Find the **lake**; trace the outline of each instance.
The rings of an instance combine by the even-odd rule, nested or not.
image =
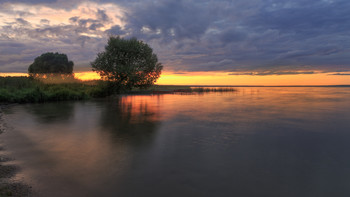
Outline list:
[[[7,153],[16,159],[12,163],[20,166],[21,170],[14,179],[29,183],[39,196],[116,196],[127,197],[136,196],[167,197],[190,196],[211,197],[230,196],[247,197],[264,196],[271,197],[350,196],[350,87],[237,87],[235,92],[216,92],[199,94],[125,95],[110,99],[91,101],[14,105],[4,110],[3,120],[7,126],[7,131],[0,135],[0,139]]]

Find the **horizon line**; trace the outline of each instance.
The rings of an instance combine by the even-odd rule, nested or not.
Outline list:
[[[350,84],[346,84],[330,85],[185,85],[167,84],[155,84],[153,85],[164,86],[183,86],[200,87],[350,87]]]

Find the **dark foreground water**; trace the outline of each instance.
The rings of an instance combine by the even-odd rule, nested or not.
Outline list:
[[[12,162],[22,167],[16,178],[32,185],[37,194],[43,196],[116,196],[125,197],[148,196],[155,197],[172,196],[176,197],[193,196],[226,196],[249,197],[253,196],[280,197],[311,197],[350,196],[350,88],[290,87],[286,88],[251,87],[239,88],[237,92],[184,95],[124,96],[114,99],[89,102],[68,102],[43,104],[17,105],[5,110],[3,118],[9,128],[0,138],[8,153],[17,159]]]

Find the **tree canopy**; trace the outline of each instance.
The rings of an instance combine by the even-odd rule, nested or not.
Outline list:
[[[73,73],[73,69],[74,63],[71,61],[69,61],[67,55],[65,54],[56,53],[48,52],[49,53],[45,53],[40,56],[35,58],[34,62],[29,66],[28,70],[29,74],[71,74]]]
[[[91,64],[93,70],[100,74],[103,79],[112,82],[117,91],[124,89],[130,89],[134,87],[143,88],[147,88],[154,84],[159,77],[163,66],[158,61],[157,55],[153,53],[152,48],[147,44],[134,38],[129,39],[125,39],[118,37],[111,36],[108,41],[108,43],[105,47],[105,51],[98,53],[97,57]]]

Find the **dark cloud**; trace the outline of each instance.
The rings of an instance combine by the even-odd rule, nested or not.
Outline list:
[[[15,41],[11,42],[0,42],[0,56],[7,57],[6,59],[8,59],[9,59],[9,55],[16,54],[16,53],[20,53],[24,50],[25,50],[27,46],[25,44],[19,43]],[[0,61],[5,59],[5,57],[4,59],[0,59]],[[1,66],[1,62],[0,64]]]
[[[149,34],[158,34],[161,36],[153,36],[150,38],[164,39],[162,40],[175,39],[180,40],[188,38],[189,39],[199,39],[199,37],[205,33],[211,21],[210,13],[202,9],[201,3],[194,3],[191,1],[155,1],[157,2],[148,1],[148,3],[134,7],[123,19],[127,24],[126,29],[133,34],[147,38]]]
[[[26,20],[25,13],[21,14],[7,8],[0,8],[0,13],[16,15],[17,20],[0,27],[0,40],[10,41],[13,35],[18,35],[18,39],[26,36],[37,40],[38,43],[51,42],[63,45],[65,50],[72,52],[77,46],[85,50],[77,59],[82,60],[93,59],[98,49],[102,49],[106,42],[108,35],[120,35],[126,37],[134,36],[145,41],[151,45],[167,69],[177,71],[222,71],[237,72],[256,75],[311,74],[315,72],[341,72],[350,71],[350,14],[350,1],[346,0],[268,0],[264,1],[258,0],[204,0],[200,1],[190,0],[164,0],[160,1],[148,0],[94,0],[100,4],[107,3],[117,4],[122,8],[121,19],[124,25],[113,23],[111,12],[98,7],[94,17],[86,18],[78,15],[69,19],[70,25],[52,25],[45,21],[42,27],[33,27],[29,29],[30,21]],[[53,7],[60,6],[68,10],[77,6],[83,0],[53,0],[49,1],[39,0],[6,0],[7,4],[14,2],[20,2],[28,4],[41,4]],[[44,46],[45,49],[52,46]]]
[[[331,75],[335,75],[346,76],[350,76],[350,73],[336,73],[334,74],[328,74]]]
[[[228,75],[248,75],[259,76],[276,75],[292,75],[309,74],[315,74],[315,72],[311,71],[307,71],[303,72],[299,71],[300,72],[286,71],[266,71],[264,72],[245,72],[231,73]]]
[[[346,14],[350,7],[348,1],[327,2],[299,0],[295,1],[279,1],[275,0],[265,1],[203,1],[199,2],[193,1],[167,1],[158,2],[148,1],[130,7],[131,12],[123,18],[127,24],[125,30],[130,34],[161,46],[173,43],[172,54],[167,55],[162,49],[160,52],[168,62],[175,53],[181,60],[169,65],[173,70],[199,70],[203,71],[216,70],[225,70],[229,71],[240,70],[261,70],[262,68],[280,70],[288,69],[293,70],[299,70],[308,67],[315,70],[326,67],[330,71],[335,64],[344,69],[350,69],[344,64],[348,58],[345,54],[349,51],[350,42],[347,35],[350,29],[350,15]],[[202,55],[188,55],[196,53]]]
[[[2,0],[2,2],[6,3],[4,2],[19,3],[34,4],[38,4],[53,3],[59,1],[57,0]]]
[[[27,21],[21,18],[17,18],[16,21],[16,23],[20,25],[25,25],[23,26],[28,25],[29,25],[31,24]]]
[[[41,24],[48,25],[50,24],[50,21],[46,19],[41,19],[40,22]]]
[[[234,28],[230,29],[227,29],[221,32],[219,36],[220,41],[224,44],[236,42],[240,42],[244,41],[244,40],[247,36],[248,35],[244,32],[241,32],[238,30]]]
[[[79,19],[79,17],[78,16],[74,16],[74,17],[69,18],[69,21],[74,23],[78,21]]]
[[[85,0],[1,0],[0,3],[0,9],[1,11],[1,7],[5,7],[2,5],[15,4],[23,4],[37,6],[35,5],[43,6],[52,7],[50,8],[58,9],[71,10],[81,3],[86,2]],[[27,12],[20,11],[19,13],[23,12],[24,15],[21,15],[22,18]],[[91,0],[93,1],[95,0]],[[100,0],[96,0],[98,1]]]
[[[100,21],[93,19],[88,18],[90,19],[78,19],[77,21],[79,25],[79,26],[84,27],[85,27],[89,24],[94,24]]]
[[[105,32],[108,33],[110,35],[124,35],[126,32],[123,30],[122,29],[119,25],[116,25],[114,26]]]
[[[106,13],[105,10],[100,10],[99,8],[97,14],[96,12],[97,19],[104,22],[108,22],[110,19]]]
[[[87,18],[89,19],[74,17],[70,18],[71,24],[63,24],[50,25],[50,21],[46,19],[41,19],[39,24],[31,24],[30,21],[22,18],[17,18],[3,26],[0,25],[0,72],[26,72],[29,65],[33,62],[34,58],[45,52],[52,51],[59,51],[66,54],[76,63],[75,70],[90,70],[89,63],[103,46],[106,42],[106,38],[99,38],[102,37],[106,37],[104,32],[97,29],[104,26],[102,21]]]
[[[26,71],[21,65],[28,63],[33,60],[31,56],[29,55],[27,50],[29,46],[14,40],[10,42],[6,42],[0,41],[0,72],[26,72]]]
[[[97,30],[99,28],[104,27],[104,25],[100,23],[94,23],[90,25],[89,28],[91,30]]]
[[[101,17],[101,20],[93,19],[89,18],[85,19],[81,19],[81,18],[77,16],[69,18],[69,21],[74,24],[79,26],[82,29],[86,29],[82,31],[91,30],[93,30],[94,31],[99,29],[100,28],[105,26],[104,23],[108,23],[109,19],[107,16],[107,18],[102,15],[105,13],[103,12],[102,12],[103,14],[101,14],[101,11],[102,10],[98,10],[97,14],[100,19]],[[101,15],[103,16],[99,16]]]

